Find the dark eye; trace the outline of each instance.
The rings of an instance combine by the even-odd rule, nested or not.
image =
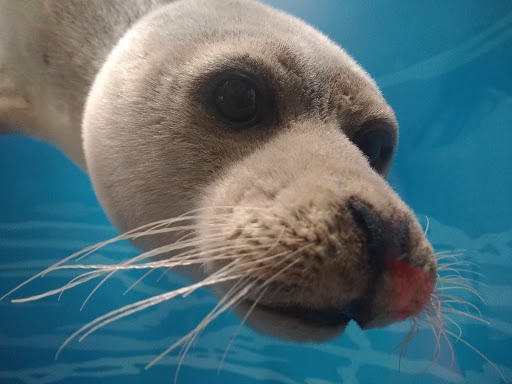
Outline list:
[[[230,121],[237,123],[250,122],[256,117],[258,110],[258,100],[256,87],[249,79],[239,76],[234,77],[222,80],[215,89],[214,94],[214,101],[218,110],[223,117]]]
[[[371,166],[379,173],[385,173],[388,167],[393,154],[395,143],[394,135],[386,129],[379,129],[375,129],[364,131],[359,135],[355,137],[353,141],[361,150],[365,154],[369,161]]]

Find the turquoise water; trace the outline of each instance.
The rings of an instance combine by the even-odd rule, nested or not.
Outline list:
[[[401,0],[370,5],[357,1],[266,1],[308,20],[348,50],[376,79],[389,103],[394,107],[401,127],[400,146],[389,182],[413,208],[424,226],[429,218],[428,236],[437,251],[464,249],[459,259],[472,263],[467,266],[484,303],[474,296],[463,295],[480,308],[489,325],[453,315],[460,327],[464,338],[496,364],[508,380],[512,380],[512,281],[512,1],[459,0],[443,2]],[[149,277],[125,295],[121,295],[140,275],[121,273],[103,286],[80,312],[80,307],[94,284],[65,293],[58,302],[55,297],[28,304],[14,304],[7,300],[0,302],[0,384],[35,383],[173,383],[179,356],[176,351],[148,370],[144,366],[198,323],[215,304],[215,299],[206,291],[147,310],[97,331],[80,343],[72,342],[55,361],[53,356],[64,340],[85,323],[122,305],[178,287],[184,280],[177,275],[157,281],[158,276]],[[409,322],[363,333],[353,324],[340,338],[321,345],[297,345],[267,338],[243,327],[234,343],[219,374],[217,369],[238,321],[232,314],[220,318],[204,331],[183,361],[178,383],[299,383],[316,384],[339,383],[495,383],[504,382],[490,364],[461,342],[453,342],[454,361],[447,343],[442,343],[442,358],[426,370],[434,353],[435,339],[429,327],[423,327],[399,365],[399,351],[390,351],[408,335]],[[84,247],[117,234],[96,201],[87,177],[60,153],[45,143],[14,136],[0,138],[0,295],[56,261]],[[14,297],[20,297],[55,288],[75,275],[64,272],[39,279]],[[128,244],[116,244],[97,255],[97,261],[123,260],[137,252]]]

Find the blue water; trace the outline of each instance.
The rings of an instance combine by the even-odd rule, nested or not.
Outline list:
[[[466,340],[488,357],[510,381],[512,377],[512,198],[512,2],[508,0],[398,1],[369,4],[357,0],[279,1],[266,1],[309,21],[347,49],[376,79],[396,113],[401,127],[400,146],[389,182],[413,208],[424,226],[430,220],[428,236],[437,251],[465,249],[459,260],[470,261],[474,286],[486,303],[471,295],[464,296],[479,307],[488,325],[454,315]],[[121,295],[139,275],[121,273],[100,289],[80,312],[80,306],[94,284],[65,293],[59,302],[55,297],[28,304],[14,304],[7,300],[0,302],[0,384],[45,383],[172,383],[178,360],[176,351],[147,371],[145,365],[194,326],[215,305],[215,298],[205,291],[148,310],[101,329],[80,343],[72,342],[55,362],[54,356],[61,343],[79,327],[110,310],[183,284],[183,279],[177,276],[157,282],[157,276],[147,278],[128,294]],[[410,323],[397,324],[384,329],[363,332],[353,325],[338,339],[321,345],[297,345],[267,338],[243,327],[228,354],[220,374],[216,372],[225,349],[239,322],[233,315],[224,315],[207,328],[185,357],[178,379],[178,383],[299,383],[316,384],[339,383],[500,383],[500,375],[484,360],[461,342],[453,343],[455,357],[452,365],[449,346],[443,342],[441,359],[425,371],[432,358],[436,337],[424,326],[399,365],[398,352],[389,352],[406,337]],[[116,234],[98,204],[86,176],[53,147],[44,143],[14,136],[0,138],[0,295],[66,255]],[[21,297],[56,287],[75,275],[63,272],[38,280],[13,297]],[[98,261],[121,260],[136,254],[130,244],[117,244],[97,255]]]

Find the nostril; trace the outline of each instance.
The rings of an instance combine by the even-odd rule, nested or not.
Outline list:
[[[386,267],[386,253],[387,245],[384,220],[369,206],[358,199],[354,198],[350,199],[348,204],[353,217],[357,224],[362,230],[366,236],[368,253],[370,259],[370,263],[374,266],[376,272],[380,274],[384,272]]]
[[[405,217],[401,217],[390,221],[389,226],[389,230],[391,235],[388,240],[388,246],[391,250],[395,258],[399,260],[404,260],[408,253],[410,240],[409,225],[409,221]]]

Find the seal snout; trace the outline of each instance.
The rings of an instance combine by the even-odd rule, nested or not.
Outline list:
[[[245,296],[246,306],[240,312],[242,316],[253,307],[249,323],[262,332],[296,340],[322,340],[339,334],[352,319],[363,329],[379,327],[419,314],[429,302],[435,283],[435,258],[431,247],[409,208],[388,188],[376,189],[375,185],[383,183],[382,179],[370,178],[375,184],[363,181],[366,188],[353,188],[349,178],[314,177],[307,173],[283,186],[276,185],[272,200],[268,198],[268,190],[256,183],[244,190],[235,208],[223,215],[212,217],[210,223],[221,222],[220,228],[228,230],[221,249],[232,249],[228,260],[237,258],[236,273],[242,274],[262,287],[273,286],[262,295],[256,289]],[[214,199],[218,205],[227,205],[226,193],[232,192],[234,183],[229,183]],[[276,331],[269,325],[277,322],[289,330],[283,334],[281,327]],[[209,224],[205,229],[211,230],[218,226]],[[211,263],[213,268],[218,269],[224,266]],[[218,237],[217,232],[204,237]]]

